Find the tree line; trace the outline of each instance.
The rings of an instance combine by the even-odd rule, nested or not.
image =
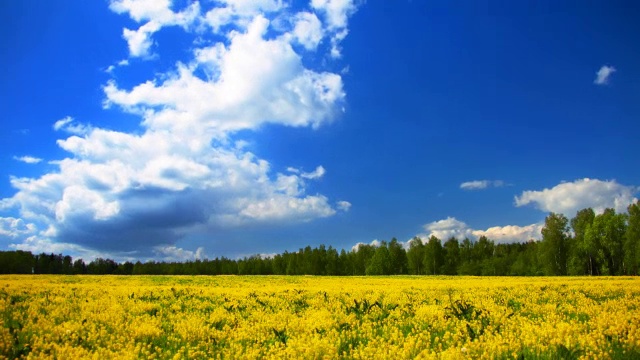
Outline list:
[[[532,240],[523,243],[497,244],[483,235],[475,241],[466,238],[461,241],[453,237],[445,241],[433,236],[424,241],[417,236],[409,242],[407,250],[395,237],[388,242],[384,241],[378,245],[360,244],[350,251],[340,250],[322,245],[315,248],[308,246],[295,252],[287,252],[268,257],[257,255],[238,259],[220,258],[182,262],[129,262],[119,263],[110,259],[97,258],[87,264],[81,259],[74,260],[69,256],[42,253],[36,256],[27,251],[12,251],[0,252],[0,274],[87,274],[156,275],[334,275],[340,276],[379,275],[471,275],[494,276],[583,275],[638,275],[640,268],[640,202],[628,206],[628,213],[618,213],[613,209],[607,209],[597,216],[592,208],[581,209],[571,220],[561,214],[551,213],[546,217],[540,242]]]

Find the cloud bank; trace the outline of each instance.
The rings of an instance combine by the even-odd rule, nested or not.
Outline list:
[[[182,9],[176,9],[169,0],[113,0],[108,7],[113,11],[127,16],[140,25],[137,29],[122,29],[131,57],[150,61],[163,55],[156,53],[154,34],[169,26],[179,27],[194,37],[190,57],[176,64],[174,69],[128,88],[121,87],[114,79],[104,84],[104,107],[117,109],[140,117],[140,129],[132,133],[93,127],[67,117],[53,123],[53,129],[71,134],[57,141],[58,146],[69,153],[68,158],[52,161],[59,169],[35,178],[11,178],[16,194],[0,201],[0,211],[16,211],[20,217],[1,217],[2,236],[10,238],[14,248],[36,251],[74,252],[80,255],[110,254],[115,257],[152,257],[182,259],[204,257],[204,249],[186,250],[175,246],[177,241],[194,234],[256,224],[285,224],[310,221],[348,210],[351,204],[343,200],[332,202],[325,195],[306,192],[311,182],[321,179],[328,172],[320,165],[313,171],[272,172],[270,163],[237,145],[237,132],[255,130],[266,124],[315,128],[330,123],[341,113],[345,98],[341,76],[325,69],[310,68],[302,59],[310,54],[331,59],[339,57],[340,42],[347,34],[348,19],[356,10],[355,2],[347,0],[312,1],[308,8],[295,12],[283,1],[269,0],[253,2],[224,0],[212,4],[194,2]]]

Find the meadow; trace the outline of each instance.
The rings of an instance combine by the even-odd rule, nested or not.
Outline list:
[[[0,358],[61,359],[176,359],[221,358],[230,359],[337,358],[360,359],[517,359],[640,358],[640,279],[633,277],[598,278],[576,277],[538,277],[534,278],[410,276],[388,277],[234,276],[17,276],[0,276]]]

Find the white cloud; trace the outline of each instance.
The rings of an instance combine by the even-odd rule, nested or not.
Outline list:
[[[321,195],[311,196],[307,196],[303,198],[294,198],[282,195],[274,195],[271,198],[248,204],[240,213],[241,217],[255,220],[268,221],[288,219],[306,222],[318,217],[328,217],[334,215],[336,211],[328,204],[328,199]]]
[[[534,239],[540,239],[543,224],[533,224],[525,226],[509,225],[491,227],[485,230],[470,228],[467,224],[452,217],[441,220],[432,222],[424,225],[425,233],[418,236],[425,241],[431,236],[435,236],[444,242],[452,237],[461,240],[468,238],[475,241],[481,236],[485,236],[497,243],[502,243],[525,242]]]
[[[69,133],[79,135],[83,135],[88,134],[91,130],[91,126],[86,125],[82,124],[76,123],[74,118],[68,116],[59,120],[54,123],[53,128],[56,132],[62,130]]]
[[[182,248],[174,246],[158,246],[153,249],[154,258],[159,259],[163,261],[170,262],[183,262],[188,261],[201,260],[206,257],[204,248],[200,247],[195,251],[186,250]]]
[[[241,130],[254,130],[267,123],[298,127],[317,127],[332,121],[341,110],[345,96],[341,75],[305,66],[299,51],[315,51],[320,39],[313,9],[297,14],[288,13],[285,2],[272,0],[228,0],[215,3],[220,15],[227,12],[229,19],[219,22],[216,29],[225,33],[222,38],[195,28],[212,19],[210,10],[203,18],[197,2],[181,10],[172,8],[172,2],[149,0],[115,0],[109,6],[116,13],[127,14],[142,26],[135,30],[125,30],[131,56],[151,55],[154,33],[166,26],[177,26],[202,38],[191,57],[177,63],[175,69],[127,89],[120,88],[112,79],[104,87],[106,107],[117,107],[141,117],[141,127],[130,133],[79,124],[71,116],[57,121],[52,128],[71,134],[57,141],[58,146],[69,153],[69,157],[50,163],[59,169],[35,178],[11,178],[16,194],[0,201],[0,209],[18,211],[23,222],[34,225],[33,233],[16,233],[14,248],[54,251],[64,249],[89,256],[99,253],[115,258],[191,258],[200,256],[197,251],[179,248],[175,244],[194,234],[215,233],[239,226],[269,224],[288,224],[332,216],[339,210],[346,211],[351,205],[346,201],[333,202],[321,194],[307,194],[307,186],[327,172],[320,165],[312,173],[290,168],[286,174],[273,172],[269,163],[247,150],[245,141],[236,138]],[[276,28],[271,25],[275,18],[284,18],[290,27]],[[322,33],[330,26],[323,22]],[[124,59],[118,66],[129,65]]]
[[[354,251],[358,251],[361,246],[366,245],[370,245],[374,247],[377,247],[381,245],[381,241],[374,239],[368,244],[361,242],[356,243],[352,248],[351,250]]]
[[[466,190],[476,190],[485,189],[491,187],[501,187],[505,185],[504,181],[500,180],[475,180],[461,183],[460,188]]]
[[[19,157],[15,156],[12,158],[15,160],[29,164],[35,164],[41,162],[42,160],[43,159],[31,156],[26,155],[28,156],[23,156]]]
[[[31,223],[25,223],[22,219],[18,218],[8,217],[0,217],[0,236],[12,238],[17,238],[22,236],[34,234],[36,231],[36,226]]]
[[[104,195],[81,186],[73,185],[65,188],[62,195],[62,199],[56,204],[55,211],[55,216],[57,221],[63,223],[73,217],[84,217],[88,215],[92,216],[93,220],[107,220],[117,215],[120,210],[119,202],[106,200]]]
[[[111,65],[106,68],[105,71],[106,73],[111,74],[114,72],[117,67],[121,67],[128,66],[129,64],[129,60],[127,59],[123,59]]]
[[[58,131],[74,120],[72,117],[68,116],[64,118],[56,121],[53,126],[54,131]]]
[[[300,177],[307,179],[318,179],[322,177],[325,173],[326,171],[323,166],[318,166],[313,172],[305,173],[301,173]]]
[[[119,89],[113,81],[104,88],[107,96],[106,105],[118,105],[130,112],[144,114],[146,126],[174,131],[193,131],[195,127],[207,131],[213,136],[221,137],[230,132],[246,129],[255,129],[266,123],[277,123],[290,126],[318,126],[332,120],[345,96],[340,75],[326,72],[317,72],[304,68],[300,57],[286,40],[281,38],[268,40],[264,38],[268,23],[264,17],[258,16],[249,26],[246,33],[234,33],[228,47],[220,43],[195,52],[199,56],[190,66],[180,65],[177,72],[158,85],[151,81],[139,85],[128,91]],[[220,76],[207,81],[199,78],[193,72],[200,67]],[[214,51],[216,55],[203,56],[206,51]]]
[[[328,29],[342,29],[347,27],[347,23],[348,17],[352,15],[356,10],[357,8],[353,0],[312,0],[311,5],[314,9],[320,11],[325,15]]]
[[[357,10],[357,6],[353,0],[311,0],[311,6],[317,11],[318,11],[324,15],[325,23],[325,32],[329,34],[331,45],[330,53],[329,54],[332,58],[336,59],[341,57],[341,50],[340,43],[345,39],[348,34],[347,21],[349,17]]]
[[[484,236],[498,243],[502,243],[525,242],[535,238],[537,240],[541,238],[541,231],[544,226],[543,222],[524,226],[509,225],[503,226],[497,226],[491,227],[485,230],[474,230],[473,235],[477,238]]]
[[[129,49],[130,56],[135,57],[142,57],[144,58],[152,56],[150,49],[153,44],[151,37],[151,35],[160,29],[161,27],[157,22],[149,22],[136,30],[126,29],[128,28],[123,29],[123,38],[127,41]]]
[[[302,12],[296,15],[295,26],[293,31],[293,35],[296,41],[302,45],[308,50],[315,50],[324,36],[321,22],[315,14],[307,12]]]
[[[366,245],[370,245],[374,247],[379,247],[382,243],[382,242],[376,239],[374,240],[373,240],[368,244],[361,242],[356,243],[353,247],[352,245],[351,251],[358,251],[361,246]],[[414,238],[410,239],[405,242],[396,240],[399,245],[406,250],[410,250],[410,241]],[[387,244],[390,242],[388,240]]]
[[[152,35],[164,27],[169,26],[182,26],[184,29],[190,26],[199,18],[200,12],[200,6],[198,2],[193,2],[190,6],[179,12],[174,12],[171,8],[172,3],[168,0],[112,0],[109,7],[113,11],[119,14],[128,13],[133,20],[139,23],[146,21],[144,25],[140,26],[137,30],[123,29],[123,38],[127,41],[131,57],[138,57],[147,58],[152,56],[150,49],[153,44]]]
[[[350,202],[346,201],[338,201],[337,204],[337,208],[342,211],[346,211],[345,212],[349,211],[352,206],[352,205]]]
[[[256,16],[270,14],[285,9],[285,4],[280,0],[219,0],[221,6],[211,9],[205,14],[203,22],[212,28],[215,33],[219,33],[222,28],[228,25],[233,25],[243,29],[247,27]]]
[[[173,18],[174,14],[170,9],[171,4],[171,0],[112,0],[109,6],[111,10],[119,14],[128,13],[132,19],[138,22],[155,19],[160,19],[166,22]]]
[[[104,255],[94,251],[86,249],[76,244],[61,242],[57,242],[34,235],[35,236],[30,236],[20,243],[14,244],[10,244],[9,247],[16,250],[28,251],[34,254],[40,254],[42,253],[51,254],[49,253],[70,255],[76,258],[82,258],[86,263],[98,257],[105,257]]]
[[[452,237],[463,239],[466,237],[473,238],[473,230],[467,226],[464,222],[458,220],[452,217],[447,217],[447,218],[429,223],[423,226],[427,234],[420,235],[420,238],[427,239],[431,236],[435,236],[443,241],[445,241]]]
[[[594,83],[598,85],[604,85],[608,84],[610,76],[617,70],[612,66],[603,65],[597,72],[596,75],[596,79],[595,77]]]
[[[613,208],[618,212],[625,212],[628,205],[637,200],[634,196],[639,190],[632,186],[626,186],[618,183],[614,180],[604,181],[596,179],[585,178],[569,182],[562,183],[551,188],[546,188],[540,191],[525,191],[519,196],[515,196],[515,203],[518,207],[532,204],[541,211],[548,212],[561,213],[568,217],[573,217],[579,210],[590,207],[597,213],[603,212],[605,208]]]

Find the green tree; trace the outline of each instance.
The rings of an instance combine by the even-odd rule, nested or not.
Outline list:
[[[460,248],[459,241],[455,237],[451,237],[450,239],[445,242],[443,246],[444,254],[444,263],[442,269],[442,273],[446,275],[453,275],[457,274],[458,268],[460,261]]]
[[[333,276],[334,275],[340,275],[339,255],[336,249],[330,246],[329,247],[325,256],[325,270],[324,274]]]
[[[475,271],[477,275],[478,270],[480,271],[480,275],[495,275],[496,273],[494,266],[493,260],[495,249],[495,245],[493,241],[489,240],[486,236],[482,235],[474,245],[473,250],[474,257],[476,260],[476,266]]]
[[[390,268],[391,263],[390,259],[391,259],[389,250],[387,246],[386,242],[383,241],[376,249],[374,254],[370,260],[366,268],[366,275],[389,275],[391,267]]]
[[[592,226],[586,231],[586,238],[588,242],[598,249],[597,254],[601,264],[600,268],[601,274],[612,275],[619,275],[623,270],[624,253],[623,253],[626,228],[626,216],[623,214],[616,214],[615,209],[607,208],[602,214],[595,216]]]
[[[409,250],[407,251],[407,255],[409,274],[416,275],[424,274],[423,273],[424,270],[422,264],[424,256],[424,245],[422,241],[419,237],[414,237],[409,244]]]
[[[588,243],[585,235],[588,229],[593,223],[595,216],[593,209],[588,208],[578,211],[576,215],[571,221],[571,225],[574,235],[570,252],[569,266],[568,273],[571,275],[583,275],[585,274],[594,275],[595,263],[595,256],[596,250],[589,241]]]
[[[376,252],[376,248],[372,245],[368,244],[359,244],[355,250],[354,265],[354,271],[353,275],[366,275],[366,269],[368,265],[370,260]]]
[[[406,274],[408,270],[408,264],[407,253],[400,243],[398,242],[396,238],[392,238],[391,242],[388,245],[391,266],[390,270],[390,274]]]
[[[481,271],[478,260],[475,254],[475,243],[470,240],[469,238],[465,238],[460,245],[460,263],[458,267],[457,273],[460,275],[480,275]]]
[[[441,241],[436,237],[432,235],[425,246],[424,251],[423,265],[425,269],[427,274],[431,274],[435,275],[440,274],[441,267],[444,261],[443,254],[443,250]]]
[[[543,258],[545,259],[548,275],[567,275],[567,267],[569,239],[568,234],[569,230],[568,225],[568,220],[563,214],[557,214],[552,212],[545,220],[545,225],[542,230],[542,244]]]
[[[640,200],[628,206],[628,222],[625,235],[624,254],[625,252],[625,269],[627,274],[634,275],[638,275],[640,267]]]

